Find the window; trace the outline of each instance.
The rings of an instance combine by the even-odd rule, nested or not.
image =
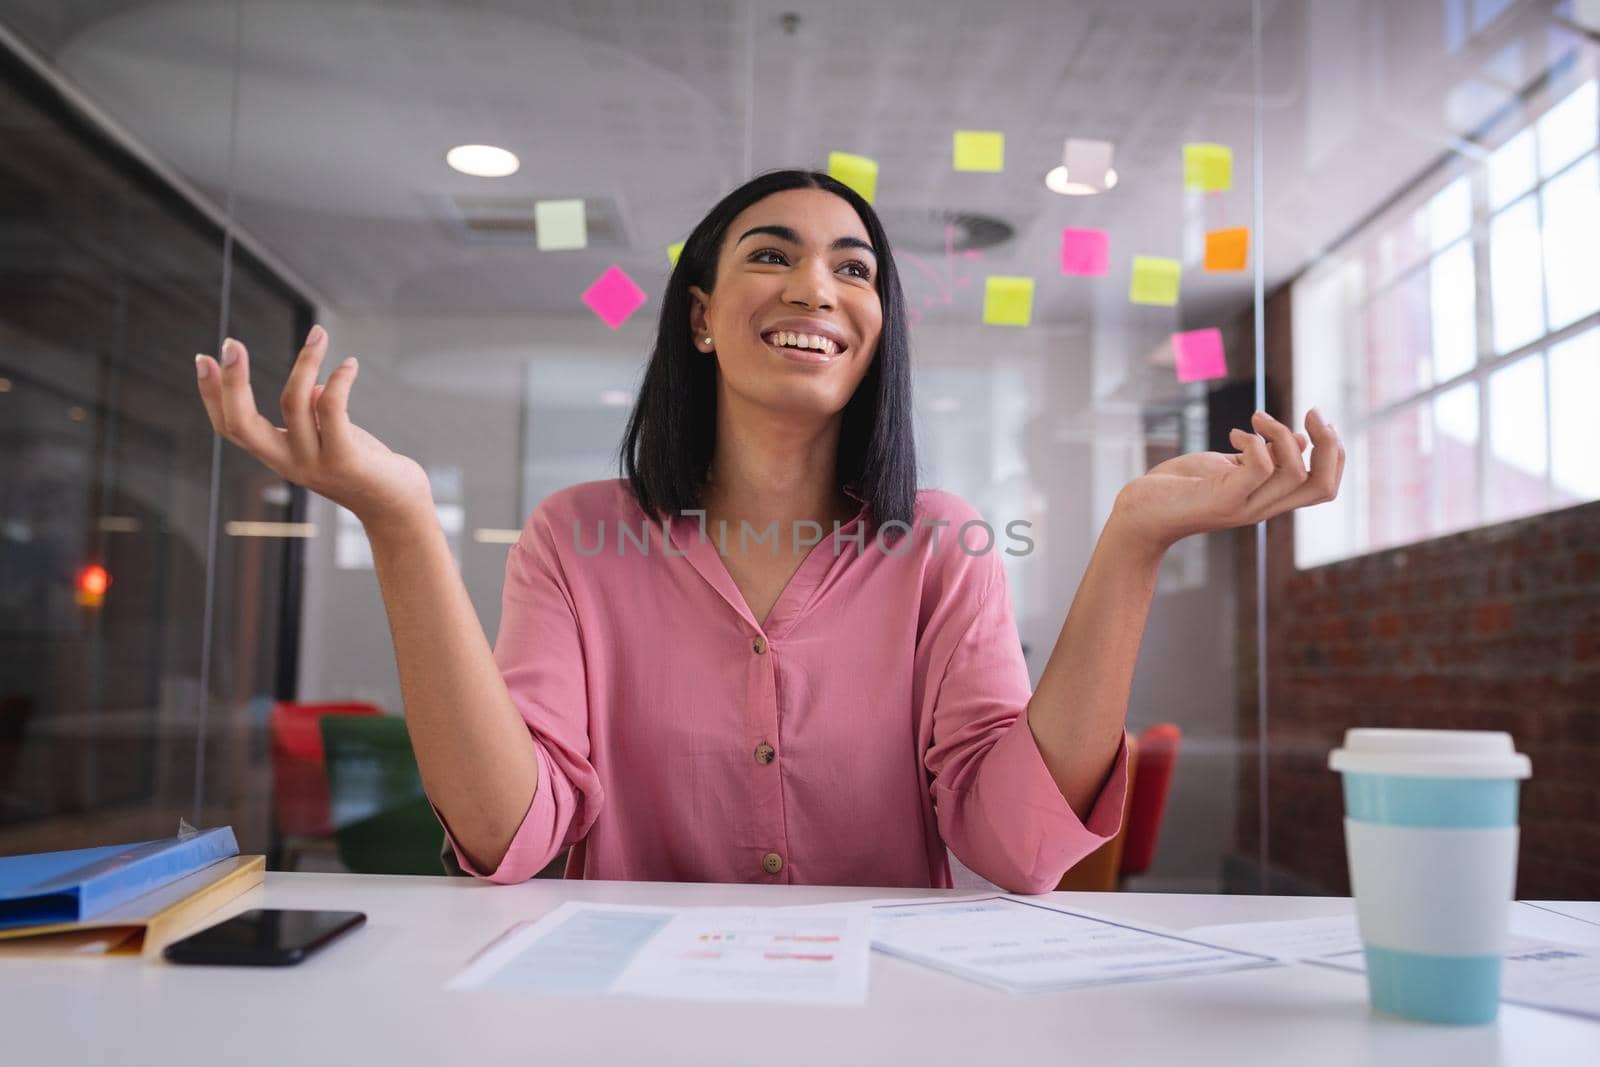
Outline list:
[[[1294,283],[1296,411],[1315,402],[1339,426],[1349,451],[1344,492],[1337,501],[1296,518],[1296,563],[1308,567],[1600,498],[1600,424],[1589,410],[1600,390],[1600,83],[1592,77],[1545,102],[1549,105],[1475,162],[1455,160]]]

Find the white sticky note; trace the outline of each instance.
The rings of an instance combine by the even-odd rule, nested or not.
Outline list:
[[[1068,180],[1103,189],[1106,185],[1106,174],[1112,169],[1113,146],[1109,141],[1073,138],[1066,140],[1063,152],[1063,163],[1067,170]]]
[[[539,250],[568,250],[585,248],[587,243],[586,220],[583,199],[536,201],[535,206],[536,243]]]

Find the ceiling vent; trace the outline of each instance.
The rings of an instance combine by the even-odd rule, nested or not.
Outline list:
[[[448,194],[431,198],[435,213],[457,239],[467,243],[490,244],[536,245],[535,204],[537,200],[570,198],[558,197],[495,196],[468,194]],[[584,197],[588,247],[614,249],[627,247],[627,242],[618,205],[614,200],[604,197]]]
[[[984,214],[938,209],[886,209],[879,214],[893,248],[923,255],[940,255],[948,251],[955,253],[993,248],[1011,239],[1016,231],[1013,225],[1001,219]]]

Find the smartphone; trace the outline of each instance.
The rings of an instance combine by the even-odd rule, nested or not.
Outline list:
[[[342,934],[363,924],[367,918],[364,913],[351,911],[252,909],[165,946],[164,958],[175,963],[268,966],[294,965]]]

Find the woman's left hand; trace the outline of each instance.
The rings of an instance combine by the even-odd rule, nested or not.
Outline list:
[[[1261,411],[1251,417],[1256,434],[1234,428],[1229,437],[1240,451],[1232,455],[1215,452],[1191,453],[1161,463],[1120,490],[1108,527],[1143,548],[1160,554],[1182,537],[1207,531],[1249,525],[1297,508],[1333,500],[1338,491],[1345,463],[1345,450],[1334,428],[1313,408],[1305,417],[1309,439]],[[1313,447],[1309,471],[1302,455],[1309,442]]]

